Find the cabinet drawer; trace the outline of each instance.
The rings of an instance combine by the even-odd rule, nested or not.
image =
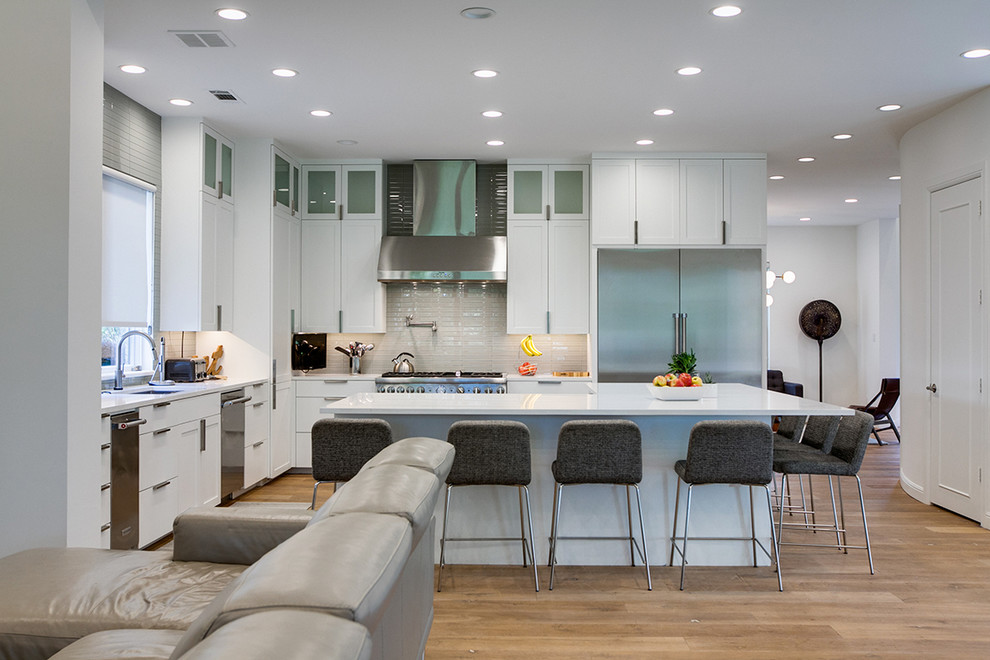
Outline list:
[[[312,455],[311,432],[298,432],[295,434],[296,452],[295,467],[302,468],[312,468]]]
[[[296,381],[296,397],[323,397],[328,396],[345,397],[355,393],[374,391],[374,380],[351,380],[344,378],[329,378],[325,379],[302,379]]]
[[[139,546],[144,547],[171,532],[174,519],[177,515],[179,482],[179,478],[174,478],[139,492]]]
[[[110,526],[109,522],[101,526],[101,534],[100,547],[104,549],[110,549]]]
[[[101,460],[100,483],[105,484],[109,483],[111,479],[111,446],[109,442],[101,445]]]
[[[511,380],[507,386],[509,391],[516,394],[542,393],[551,394],[594,394],[590,381],[551,380],[527,381]]]
[[[244,421],[244,442],[245,446],[249,446],[261,440],[267,439],[269,432],[269,406],[267,401],[255,401],[253,400],[245,404]]]
[[[344,397],[338,396],[333,397],[325,397],[317,398],[313,397],[299,398],[296,399],[296,429],[300,432],[310,432],[314,423],[319,419],[329,417],[329,415],[322,414],[319,412],[321,408]]]
[[[111,491],[109,483],[105,483],[101,488],[101,503],[100,524],[102,525],[111,523]]]
[[[259,402],[265,402],[269,400],[270,385],[267,381],[265,382],[243,387],[245,396],[250,396],[252,399],[246,404],[250,406]]]
[[[144,490],[168,480],[178,475],[179,449],[178,445],[182,430],[180,426],[162,428],[160,430],[141,434],[139,441],[139,467],[138,490]]]
[[[212,393],[170,401],[165,401],[141,407],[138,415],[147,420],[147,424],[141,428],[142,433],[158,430],[165,427],[216,414],[220,408],[219,393]]]
[[[260,440],[244,448],[244,488],[252,486],[268,476],[269,454],[269,443],[265,440]]]

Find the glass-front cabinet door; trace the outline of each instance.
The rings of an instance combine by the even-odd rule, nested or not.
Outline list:
[[[589,209],[589,190],[588,185],[589,165],[549,165],[548,170],[548,192],[551,220],[586,220],[590,218]]]
[[[202,129],[202,190],[219,199],[224,199],[229,202],[233,203],[233,143],[211,128],[203,124]]]
[[[331,165],[314,164],[302,166],[302,219],[339,219],[340,179],[340,165]]]
[[[511,164],[507,166],[508,176],[508,220],[584,220],[589,219],[588,164]]]
[[[382,215],[381,191],[382,187],[382,167],[378,165],[344,165],[341,170],[344,190],[343,209],[343,219],[359,220],[364,219],[381,219]]]
[[[547,167],[543,165],[508,165],[507,169],[508,177],[508,208],[507,219],[512,220],[548,220],[547,181]]]

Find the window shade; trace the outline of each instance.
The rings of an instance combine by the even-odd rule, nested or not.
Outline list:
[[[152,236],[154,200],[153,188],[141,182],[104,168],[103,187],[102,318],[104,327],[148,327],[151,321],[151,291],[153,259]]]

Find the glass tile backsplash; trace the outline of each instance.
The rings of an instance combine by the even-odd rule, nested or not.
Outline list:
[[[588,335],[534,335],[534,343],[544,354],[538,357],[527,357],[518,345],[525,335],[506,335],[506,292],[504,284],[462,283],[396,283],[387,285],[387,334],[342,333],[328,335],[328,349],[335,345],[345,346],[352,341],[375,344],[375,349],[362,357],[361,374],[377,374],[392,370],[392,358],[403,351],[415,355],[412,361],[417,371],[494,371],[515,374],[517,366],[527,361],[538,365],[538,374],[550,375],[553,371],[587,371]],[[348,371],[348,357],[331,349],[327,351],[328,373],[344,373]],[[436,333],[428,327],[408,327],[405,318],[412,315],[412,323],[437,323]]]

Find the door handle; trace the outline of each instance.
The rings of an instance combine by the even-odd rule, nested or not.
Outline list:
[[[932,384],[928,385],[925,389],[933,393],[937,393],[937,388],[936,384],[932,383]]]

